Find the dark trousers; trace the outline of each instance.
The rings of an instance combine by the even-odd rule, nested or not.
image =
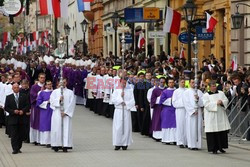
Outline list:
[[[109,108],[110,118],[112,118],[113,120],[114,112],[115,108],[114,105],[110,105],[109,103]]]
[[[11,144],[13,151],[17,151],[21,149],[22,147],[22,141],[24,140],[25,132],[25,124],[20,124],[16,125],[10,125],[11,135]]]
[[[0,109],[0,126],[1,128],[4,124],[5,126],[5,116],[4,111],[1,107]]]
[[[29,134],[30,132],[30,116],[27,116],[26,120],[25,121],[26,124],[24,125],[25,129],[25,132],[24,141],[25,139],[28,143],[30,140]]]
[[[207,144],[208,152],[218,151],[219,150],[228,148],[228,131],[223,131],[219,132],[214,132],[206,133],[207,140]]]
[[[137,112],[133,112],[132,110],[131,114],[132,122],[132,131],[135,132],[139,132],[138,118]]]
[[[102,113],[102,115],[108,118],[110,117],[110,115],[109,104],[107,103],[103,103],[103,107],[101,108],[103,108]]]
[[[149,136],[150,135],[149,131],[151,122],[150,111],[149,107],[148,109],[147,107],[146,110],[144,112],[142,125],[141,134],[144,135]]]
[[[138,121],[139,131],[142,132],[143,126],[143,119],[145,114],[145,110],[143,111],[142,111],[138,109],[137,112],[137,117]]]
[[[93,105],[97,106],[95,108],[95,113],[101,115],[102,113],[103,107],[102,109],[103,105],[103,99],[96,99],[96,103]]]
[[[9,116],[6,116],[5,119],[5,127],[6,125],[5,134],[7,134],[10,138],[11,132],[11,131],[8,121],[9,123],[8,119],[9,121]]]

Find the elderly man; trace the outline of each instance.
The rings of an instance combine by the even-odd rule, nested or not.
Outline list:
[[[22,141],[24,140],[25,128],[25,116],[28,111],[29,113],[29,103],[28,96],[24,94],[19,92],[20,89],[18,84],[16,83],[12,85],[13,93],[10,95],[6,97],[5,106],[5,111],[9,113],[9,120],[8,125],[10,126],[11,132],[11,143],[13,151],[12,154],[22,153],[20,149],[22,148]]]
[[[225,153],[226,152],[222,149],[224,148],[228,148],[228,138],[227,134],[229,129],[230,129],[230,125],[226,113],[226,108],[228,104],[228,100],[224,93],[222,91],[218,91],[216,86],[216,82],[212,80],[209,84],[210,88],[210,91],[203,96],[204,110],[204,115],[205,129],[207,140],[207,147],[209,152],[213,152],[213,154],[217,154],[218,149],[221,153]]]

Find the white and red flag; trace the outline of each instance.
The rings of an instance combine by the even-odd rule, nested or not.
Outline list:
[[[10,36],[11,38],[10,32],[4,32],[3,34],[2,47],[3,49],[7,43],[8,42],[10,41]]]
[[[52,0],[39,0],[40,10],[40,14],[43,15],[52,15],[53,13],[53,11]]]
[[[183,44],[181,47],[180,55],[180,59],[185,59],[184,48]]]
[[[61,18],[59,17],[67,18],[68,16],[68,4],[69,0],[52,0],[52,3],[54,15],[55,18]]]
[[[163,31],[167,33],[169,33],[169,32],[174,34],[179,35],[180,28],[181,18],[181,14],[178,12],[169,7],[167,7],[166,17],[165,18],[165,22],[163,27]]]
[[[217,23],[217,20],[216,19],[206,12],[207,18],[207,25],[206,26],[207,32],[213,32],[214,29]]]
[[[145,43],[145,40],[143,32],[140,32],[138,42],[138,48],[141,49]]]
[[[231,65],[231,67],[233,71],[237,71],[237,66],[238,68],[237,61],[237,56],[235,55],[233,55]]]

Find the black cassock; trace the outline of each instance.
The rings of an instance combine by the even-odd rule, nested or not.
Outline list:
[[[219,150],[222,150],[228,148],[228,131],[223,131],[219,132],[212,132],[206,133],[207,143],[208,152],[215,152]]]
[[[135,85],[134,92],[134,96],[136,105],[138,106],[137,113],[137,122],[139,130],[140,131],[142,135],[149,135],[150,121],[151,121],[150,116],[150,108],[149,104],[147,100],[147,93],[148,91],[151,87],[151,83],[149,82],[139,82]],[[136,123],[132,123],[135,125],[136,127]],[[132,122],[135,121],[136,121],[136,120],[132,120]],[[144,110],[142,111],[141,109],[143,108]]]

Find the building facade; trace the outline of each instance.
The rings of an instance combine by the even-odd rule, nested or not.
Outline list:
[[[244,19],[241,29],[232,29],[232,46],[231,48],[232,52],[232,56],[237,56],[237,61],[239,65],[244,66],[242,65],[249,66],[250,66],[250,46],[249,48],[250,42],[250,25],[248,21],[250,18],[250,7],[244,6],[245,5],[240,5],[239,8],[239,13],[244,14]],[[236,4],[239,3],[244,3],[250,5],[250,0],[231,0],[232,12],[233,15],[236,11]]]
[[[136,8],[151,7],[155,7],[160,8],[160,10],[164,13],[165,6],[167,6],[168,2],[169,1],[163,0],[131,0],[104,0],[103,3],[104,9],[104,13],[102,17],[103,21],[104,28],[103,37],[103,51],[104,55],[109,55],[107,54],[111,51],[114,55],[115,51],[115,45],[117,45],[117,54],[119,58],[121,55],[121,50],[120,37],[123,31],[118,28],[117,32],[118,34],[116,40],[115,38],[115,34],[112,23],[112,19],[111,18],[114,12],[116,11],[118,12],[120,17],[124,17],[124,9],[127,8]],[[156,56],[160,54],[161,51],[167,51],[167,47],[168,45],[167,40],[168,42],[167,37],[162,39],[150,39],[148,36],[148,32],[151,31],[156,31],[153,29],[150,30],[149,25],[155,24],[153,23],[155,22],[149,23],[143,22],[145,23],[134,23],[128,24],[129,31],[132,35],[134,40],[132,44],[128,44],[126,48],[129,49],[133,48],[132,49],[136,50],[137,48],[137,44],[139,36],[139,33],[136,33],[141,31],[144,32],[144,36],[146,41],[144,48],[145,46],[146,55],[151,50],[152,54],[156,55]]]
[[[205,12],[208,12],[212,14],[212,15],[218,22],[215,28],[214,33],[214,39],[210,41],[199,41],[199,53],[198,55],[200,63],[204,58],[209,58],[209,55],[213,54],[216,58],[218,60],[224,59],[226,67],[229,67],[231,60],[231,1],[229,0],[194,0],[194,2],[197,6],[197,18],[205,18]],[[186,3],[186,0],[180,0],[176,1],[174,0],[170,0],[170,6],[178,11],[183,14],[182,10],[182,6]],[[175,35],[171,35],[171,50],[174,50],[174,48],[180,48],[181,43],[178,41],[178,37]],[[182,31],[186,31],[187,24],[185,20],[183,19],[181,23],[181,29]],[[186,53],[185,54],[187,58],[187,45],[184,45]]]
[[[88,50],[91,54],[95,54],[98,56],[103,56],[103,22],[101,18],[103,14],[103,0],[93,0],[95,1],[91,3],[91,12],[88,12],[88,14],[92,15],[90,19],[89,17],[88,23],[89,21],[88,32]]]

